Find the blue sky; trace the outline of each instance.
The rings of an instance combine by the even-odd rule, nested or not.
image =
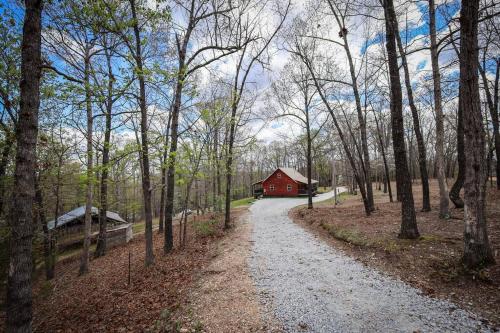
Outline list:
[[[428,2],[426,1],[416,3],[421,15],[421,19],[418,25],[409,27],[408,29],[401,30],[400,33],[402,40],[405,44],[419,36],[425,36],[429,34],[429,25]],[[436,24],[438,33],[448,28],[447,27],[448,21],[450,17],[454,17],[460,9],[460,0],[455,0],[452,2],[436,7]],[[362,55],[369,46],[380,43],[384,37],[384,33],[379,33],[364,46],[361,48]]]

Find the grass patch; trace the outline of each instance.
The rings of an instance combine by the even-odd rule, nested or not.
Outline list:
[[[364,247],[372,245],[372,242],[367,239],[362,233],[355,229],[352,229],[341,227],[334,225],[321,223],[321,225],[324,229],[328,231],[329,234],[335,238],[357,246],[364,246]]]
[[[252,197],[247,197],[249,198],[238,199],[240,200],[235,200],[231,202],[231,208],[235,208],[243,206],[248,206],[252,204],[256,200]]]
[[[139,222],[133,223],[132,226],[133,234],[144,233],[145,231],[145,221],[141,221]],[[159,225],[159,218],[153,218],[153,229],[157,226]]]
[[[328,192],[332,190],[332,187],[328,186],[321,186],[323,187],[318,187],[317,193],[320,194]]]
[[[440,235],[425,234],[420,236],[419,240],[425,242],[439,242],[443,241],[443,237],[439,236]]]
[[[199,221],[194,223],[194,228],[196,233],[203,236],[211,236],[215,235],[216,231],[216,227],[218,223],[219,222],[215,219],[212,219],[204,221]]]
[[[355,195],[352,195],[347,192],[343,192],[339,194],[337,194],[337,202],[340,204],[344,201],[351,197],[355,197]],[[323,206],[334,206],[335,202],[335,198],[333,196],[332,198],[314,203],[314,205]]]

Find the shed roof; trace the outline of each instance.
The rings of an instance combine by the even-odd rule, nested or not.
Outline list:
[[[81,206],[68,212],[65,214],[60,216],[57,221],[57,228],[64,225],[77,219],[84,217],[85,213],[85,206]],[[109,220],[111,220],[122,223],[128,223],[124,219],[119,216],[116,212],[106,211],[106,215]],[[92,207],[91,212],[92,216],[97,216],[99,211],[97,207]],[[53,229],[55,225],[55,220],[51,220],[53,221],[48,222],[48,229]]]
[[[308,179],[293,168],[283,168],[281,167],[276,170],[268,177],[264,180],[266,180],[273,174],[278,170],[280,170],[284,173],[289,177],[295,181],[298,182],[306,184],[308,183]],[[318,181],[313,179],[311,179],[311,183],[313,184],[318,183]]]

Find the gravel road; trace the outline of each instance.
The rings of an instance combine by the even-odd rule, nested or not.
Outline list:
[[[339,251],[332,248],[292,222],[288,217],[288,211],[295,206],[307,203],[305,198],[273,198],[259,200],[250,207],[250,218],[254,226],[252,238],[254,244],[249,262],[251,273],[265,307],[274,313],[287,332],[484,332],[490,331],[476,316],[459,308],[450,302],[434,299],[424,295],[417,289],[365,266]],[[332,192],[315,197],[316,202],[332,197]]]

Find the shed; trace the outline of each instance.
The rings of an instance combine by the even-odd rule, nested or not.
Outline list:
[[[57,220],[57,226],[55,226],[55,220],[49,221],[48,224],[48,230],[54,229],[54,227],[58,228],[63,226],[67,227],[77,225],[82,223],[85,215],[85,206],[80,206],[60,216]],[[119,224],[126,224],[127,222],[122,218],[116,212],[106,211],[106,215],[108,220],[112,225]],[[99,211],[97,207],[92,207],[91,212],[93,223],[98,223],[98,215]]]
[[[58,240],[58,247],[60,251],[77,246],[81,246],[83,234],[85,213],[85,206],[81,206],[70,211],[60,216],[57,220],[57,227],[54,220],[48,222],[48,230],[57,230]],[[133,237],[132,225],[123,219],[118,213],[110,211],[106,211],[108,226],[106,231],[107,243],[108,248],[129,242]],[[98,227],[99,211],[97,207],[91,207],[92,224],[90,237],[92,242],[96,242],[99,232]],[[80,236],[75,237],[76,234]]]

